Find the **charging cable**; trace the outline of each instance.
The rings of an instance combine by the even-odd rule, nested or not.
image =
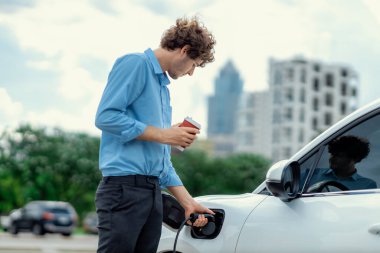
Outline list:
[[[175,239],[174,245],[173,248],[173,253],[176,253],[176,247],[179,234],[182,229],[186,223],[187,221],[191,221],[192,225],[194,221],[193,220],[193,216],[190,216],[190,217],[186,219],[183,221],[178,229]]]
[[[202,232],[203,236],[202,237],[198,236],[197,238],[202,239],[200,238],[205,238],[210,235],[214,233],[215,229],[216,229],[215,220],[214,216],[210,214],[202,214],[208,219],[208,223],[203,227],[199,229],[203,229]],[[198,218],[200,214],[196,213],[192,213],[189,218],[188,218],[183,221],[178,229],[175,240],[173,249],[173,253],[176,253],[176,247],[179,234],[185,224],[186,226],[187,221],[190,221],[191,223],[192,230],[194,229],[193,224]]]

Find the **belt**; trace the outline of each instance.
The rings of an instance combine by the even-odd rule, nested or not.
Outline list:
[[[103,177],[102,181],[106,184],[109,183],[117,183],[138,186],[157,185],[159,184],[159,180],[158,177],[154,176],[140,175],[129,175],[125,176],[109,176]]]

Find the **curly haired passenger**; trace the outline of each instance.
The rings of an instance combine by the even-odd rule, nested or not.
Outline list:
[[[367,157],[370,151],[370,145],[367,139],[351,135],[341,136],[331,141],[328,145],[328,150],[330,154],[329,160],[330,168],[320,168],[316,169],[312,177],[309,185],[311,186],[320,182],[337,182],[343,185],[349,190],[372,189],[377,188],[376,182],[369,178],[360,175],[357,171],[356,164],[358,163]]]

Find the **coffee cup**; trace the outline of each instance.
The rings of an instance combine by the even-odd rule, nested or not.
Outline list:
[[[195,128],[199,130],[201,129],[201,125],[190,117],[186,117],[183,121],[179,126],[180,127],[190,127]],[[179,146],[174,146],[181,151],[184,151],[185,147]]]

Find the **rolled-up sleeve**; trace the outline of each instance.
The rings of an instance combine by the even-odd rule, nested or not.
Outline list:
[[[128,107],[141,93],[146,83],[146,78],[147,66],[144,59],[136,55],[131,55],[121,58],[116,61],[109,75],[107,84],[100,102],[96,115],[95,123],[96,127],[115,136],[118,136],[123,143],[130,141],[141,135],[145,130],[146,124],[128,116],[126,113]]]
[[[167,164],[166,173],[160,177],[160,184],[161,188],[165,188],[169,186],[183,186],[183,184],[181,180],[177,174],[173,165],[171,161],[170,160],[170,156]]]

